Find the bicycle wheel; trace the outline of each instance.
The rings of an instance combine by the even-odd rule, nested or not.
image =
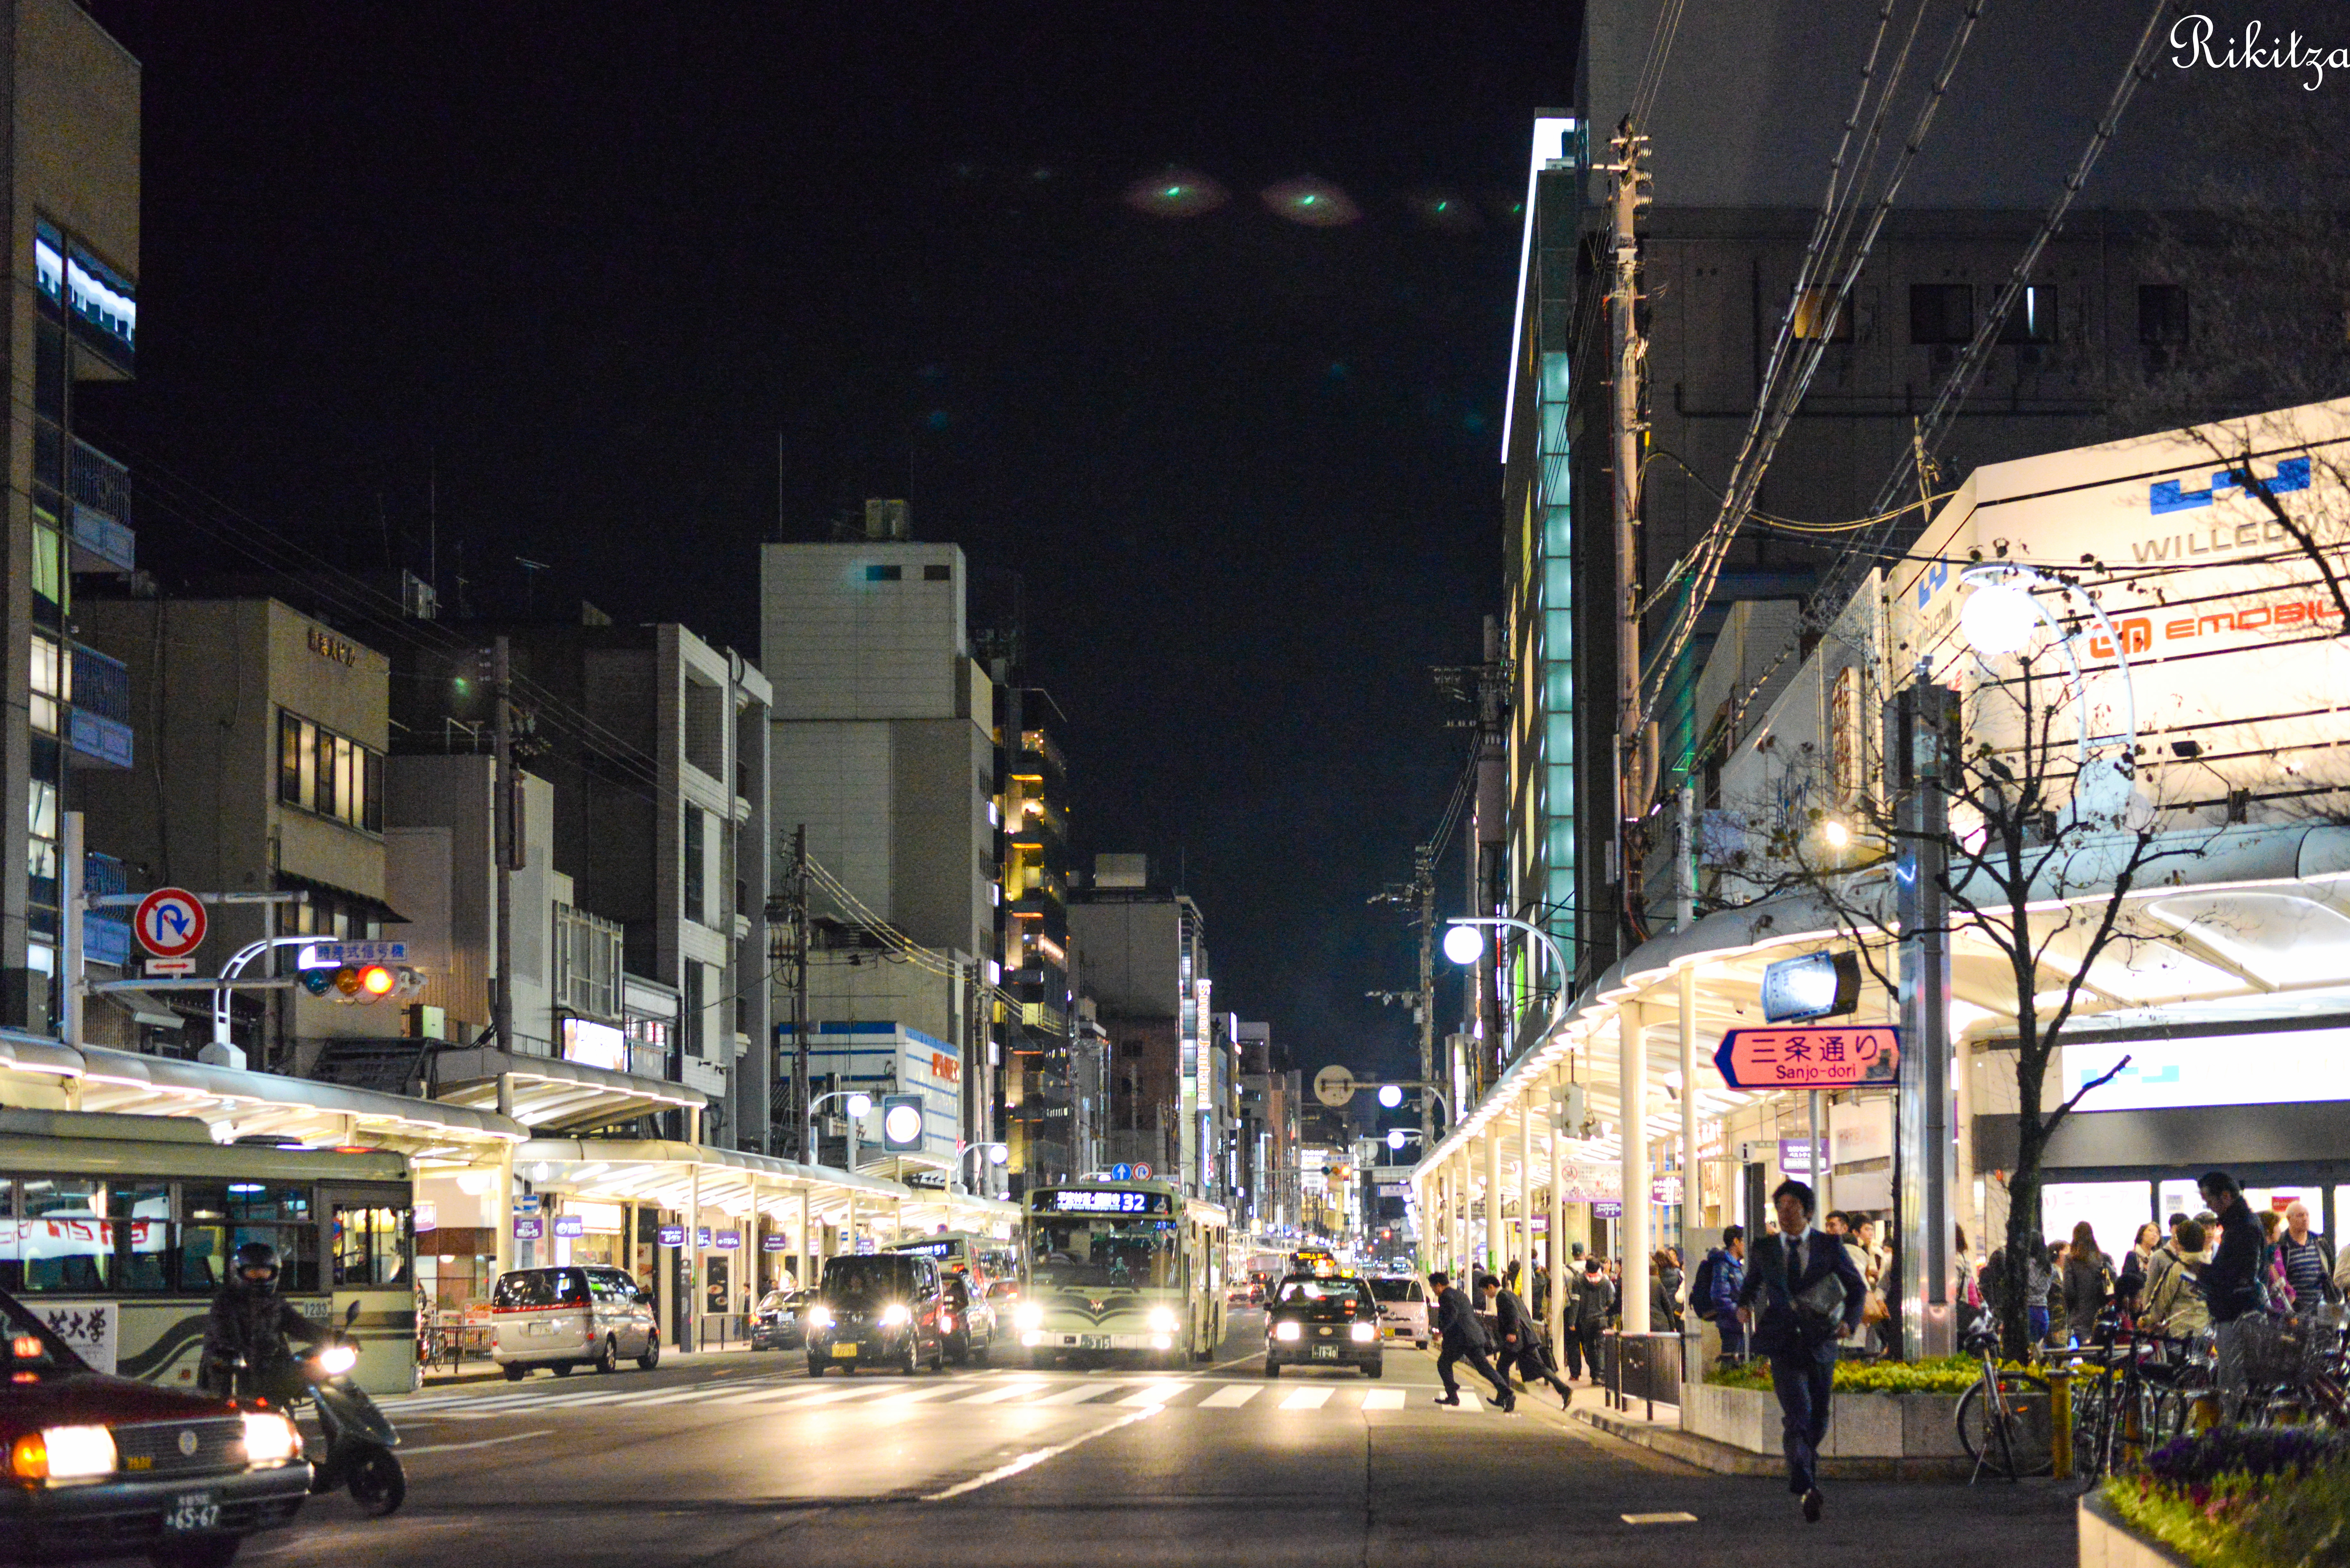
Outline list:
[[[2071,1399],[2073,1421],[2072,1434],[2074,1477],[2093,1481],[2107,1472],[2116,1419],[2116,1388],[2110,1376],[2081,1376],[2073,1386]]]
[[[1968,1390],[1960,1400],[1956,1415],[1957,1434],[1968,1456],[1989,1472],[2009,1480],[2049,1474],[2054,1466],[2050,1443],[2052,1404],[2050,1386],[2045,1379],[2034,1374],[2003,1371],[1997,1373],[1994,1398],[1981,1381]]]

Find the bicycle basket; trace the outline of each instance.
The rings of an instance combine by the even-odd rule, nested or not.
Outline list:
[[[2306,1318],[2255,1315],[2244,1324],[2241,1333],[2244,1375],[2248,1382],[2256,1385],[2293,1385],[2324,1369],[2333,1337]]]

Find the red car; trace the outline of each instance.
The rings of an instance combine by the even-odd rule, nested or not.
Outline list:
[[[160,1568],[226,1568],[247,1533],[291,1523],[307,1493],[312,1477],[295,1423],[277,1411],[244,1408],[228,1400],[96,1373],[14,1298],[0,1291],[0,1557],[30,1563],[144,1554]]]

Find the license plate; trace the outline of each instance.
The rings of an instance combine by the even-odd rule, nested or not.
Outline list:
[[[1316,1345],[1312,1347],[1314,1359],[1335,1360],[1338,1358],[1338,1348],[1335,1345]]]
[[[858,1346],[854,1344],[837,1344],[832,1346],[831,1355],[835,1359],[854,1359],[858,1354]]]
[[[526,1334],[536,1336],[542,1336],[551,1334],[554,1328],[552,1324],[545,1322],[530,1322],[525,1326]]]
[[[1109,1350],[1115,1348],[1112,1335],[1080,1335],[1077,1342],[1079,1350]]]
[[[220,1508],[213,1492],[204,1491],[174,1495],[163,1516],[163,1527],[166,1532],[186,1532],[208,1530],[217,1526]]]

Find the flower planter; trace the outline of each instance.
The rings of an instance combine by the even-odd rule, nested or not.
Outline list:
[[[1837,1391],[1832,1401],[1830,1425],[1819,1452],[1825,1459],[1964,1460],[1953,1420],[1960,1396],[1915,1393],[1891,1394]],[[1681,1388],[1681,1430],[1734,1449],[1774,1457],[1782,1453],[1782,1420],[1776,1397],[1772,1392],[1699,1384]]]

